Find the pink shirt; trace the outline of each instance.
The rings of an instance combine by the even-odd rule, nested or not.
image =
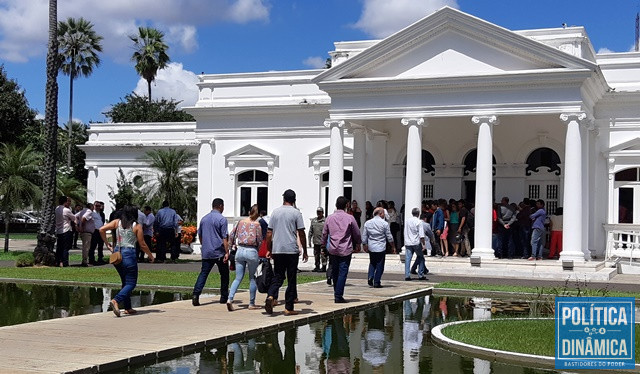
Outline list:
[[[252,222],[248,220],[242,220],[236,224],[236,226],[232,232],[230,236],[230,243],[235,243],[236,237],[238,242],[237,244],[242,246],[253,247],[260,247],[262,240],[262,232],[260,224],[258,221]]]
[[[356,221],[354,217],[342,210],[336,210],[333,214],[329,215],[326,219],[325,225],[323,229],[322,242],[325,247],[328,239],[331,242],[328,250],[330,254],[340,256],[347,256],[352,253],[354,244],[361,244],[361,234]]]

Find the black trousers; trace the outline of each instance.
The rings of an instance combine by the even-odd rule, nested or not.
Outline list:
[[[215,259],[202,259],[201,269],[195,285],[193,293],[195,296],[199,296],[204,288],[209,274],[216,264],[220,273],[221,282],[220,289],[220,302],[224,303],[227,301],[229,293],[229,270],[228,263],[225,263],[223,256]]]
[[[89,262],[93,264],[95,263],[95,252],[97,247],[98,257],[98,261],[103,261],[104,256],[103,252],[104,246],[104,242],[101,237],[99,232],[100,231],[96,229],[93,233],[89,253]]]
[[[299,259],[299,255],[297,254],[273,254],[272,257],[274,261],[274,277],[267,295],[277,299],[279,290],[282,286],[286,277],[288,284],[285,293],[285,308],[288,310],[294,310],[294,301],[297,296],[297,270]]]
[[[167,244],[169,245],[170,251],[173,245],[175,238],[175,230],[172,228],[159,228],[159,234],[157,240],[157,249],[156,247],[157,257],[156,255],[158,261],[165,261],[166,259]]]

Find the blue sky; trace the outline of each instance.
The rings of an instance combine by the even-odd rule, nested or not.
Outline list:
[[[93,22],[97,31],[105,37],[101,64],[89,78],[79,78],[74,85],[74,118],[84,122],[105,120],[103,112],[133,90],[146,94],[146,83],[137,76],[130,58],[133,51],[127,35],[134,33],[138,25],[155,26],[166,33],[172,65],[159,73],[157,82],[152,87],[152,95],[178,99],[190,106],[195,100],[195,75],[204,72],[208,74],[276,70],[294,70],[311,68],[325,60],[335,41],[378,39],[396,31],[444,6],[448,5],[511,30],[560,27],[563,23],[584,26],[596,51],[603,50],[626,52],[634,46],[635,16],[640,9],[640,0],[548,0],[526,1],[500,0],[201,0],[59,0],[58,20],[82,16]],[[0,60],[10,78],[17,80],[24,90],[32,107],[44,114],[45,59],[47,32],[48,0],[0,0]],[[59,75],[59,121],[64,123],[68,117],[68,77]]]

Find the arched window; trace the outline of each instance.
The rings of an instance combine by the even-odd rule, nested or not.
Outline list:
[[[352,182],[353,178],[353,174],[352,171],[348,170],[344,170],[343,177],[344,182]],[[324,182],[328,182],[329,180],[329,172],[324,172],[326,173],[322,174],[322,181]]]
[[[618,217],[617,222],[627,224],[636,224],[640,223],[640,212],[638,209],[634,209],[640,199],[640,168],[636,167],[618,171],[615,175],[615,197],[617,194],[618,206],[617,213]]]
[[[464,166],[463,175],[467,176],[471,173],[476,173],[477,157],[477,149],[473,149],[466,155],[463,162]],[[495,156],[492,155],[492,162],[495,166],[496,162]],[[496,171],[494,166],[493,172],[494,176]]]
[[[267,210],[268,200],[268,182],[269,178],[267,173],[259,170],[248,170],[238,174],[236,180],[239,206],[237,214],[240,216],[249,216],[252,204],[258,204],[260,210]]]
[[[559,155],[555,151],[551,149],[546,147],[542,147],[535,150],[529,155],[526,161],[527,166],[525,170],[526,175],[529,176],[534,172],[535,173],[543,171],[539,168],[544,167],[548,168],[547,172],[555,172],[555,174],[559,176],[561,174],[561,170],[560,166],[561,162]]]
[[[640,168],[630,168],[632,169],[627,169],[620,171],[615,174],[615,181],[636,182],[640,182]]]

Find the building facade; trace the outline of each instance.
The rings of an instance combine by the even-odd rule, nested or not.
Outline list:
[[[634,209],[640,196],[640,53],[596,54],[583,27],[512,31],[451,8],[446,7],[382,40],[335,42],[331,69],[199,76],[199,98],[195,106],[185,109],[197,119],[194,123],[92,124],[85,150],[87,154],[89,200],[108,200],[109,186],[115,186],[118,168],[133,175],[145,168],[140,156],[153,147],[184,147],[198,153],[198,220],[209,211],[213,197],[222,197],[226,202],[225,215],[233,217],[245,216],[253,202],[269,212],[281,204],[283,191],[290,187],[298,193],[298,208],[310,219],[318,206],[331,208],[337,196],[344,195],[359,201],[395,200],[397,206],[419,207],[423,198],[464,198],[476,204],[475,254],[491,258],[492,202],[504,196],[517,203],[526,197],[545,200],[548,212],[563,206],[565,216],[562,259],[579,262],[629,252],[626,242],[640,226],[640,209]]]

